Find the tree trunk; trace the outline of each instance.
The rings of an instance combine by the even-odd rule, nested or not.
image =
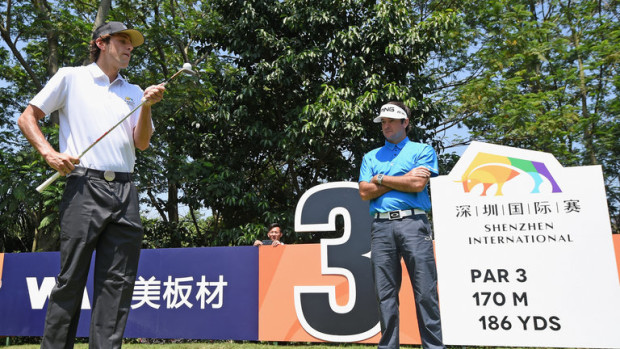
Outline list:
[[[93,26],[91,34],[94,34],[94,31],[101,25],[105,22],[111,7],[111,0],[101,0]],[[91,63],[90,61],[90,57],[85,59],[85,60],[82,65],[87,65]]]
[[[95,20],[92,33],[94,33],[95,29],[105,22],[111,7],[111,0],[101,0]]]
[[[585,160],[587,165],[594,165],[598,164],[594,147],[594,143],[595,121],[591,120],[591,116],[588,109],[588,91],[585,79],[585,74],[582,55],[580,51],[580,43],[579,34],[574,27],[571,26],[573,44],[577,53],[577,60],[579,72],[579,95],[581,104],[582,118],[586,121],[586,125],[584,128],[584,142]]]
[[[178,223],[179,219],[178,210],[178,187],[176,183],[169,181],[168,190],[168,198],[167,207],[169,222],[174,223]]]
[[[575,18],[572,12],[573,8],[571,2],[564,6],[561,1],[559,6],[563,6],[569,19],[571,32],[570,39],[577,53],[578,74],[579,82],[579,91],[578,95],[581,105],[582,118],[587,122],[584,128],[584,140],[583,142],[585,158],[584,159],[586,164],[590,165],[594,165],[598,164],[594,147],[594,135],[596,126],[596,122],[592,120],[588,108],[588,89],[586,83],[582,52],[580,50],[581,38],[582,32],[575,26]]]

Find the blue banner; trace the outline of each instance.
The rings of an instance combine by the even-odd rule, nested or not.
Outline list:
[[[222,247],[142,250],[132,302],[132,306],[124,337],[253,340],[258,340],[258,248],[249,247]],[[50,293],[55,283],[55,277],[58,272],[60,259],[58,252],[37,253],[5,254],[2,282],[0,290],[0,335],[23,336],[42,336],[45,314]],[[78,329],[78,336],[87,337],[88,333],[92,295],[92,276],[89,276],[86,292],[82,304],[81,319]]]

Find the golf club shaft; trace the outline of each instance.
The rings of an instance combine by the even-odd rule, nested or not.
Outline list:
[[[40,193],[44,190],[57,179],[61,176],[60,172],[56,172],[53,176],[50,177],[44,182],[35,189]]]
[[[132,110],[124,117],[118,122],[103,134],[81,153],[78,157],[78,159],[81,159],[83,155],[87,152],[93,147],[102,139],[119,125],[123,122],[144,104],[147,100],[143,97],[141,103]],[[41,193],[43,191],[51,184],[62,175],[60,172],[57,172],[36,188],[37,192]],[[192,70],[189,70],[183,67],[164,82],[161,84],[165,85],[177,76],[184,71],[187,71],[188,73],[195,74]]]
[[[102,139],[130,116],[146,102],[144,99],[140,104],[131,111],[116,124],[113,126],[96,140],[79,155],[77,159],[81,159],[83,155],[87,152],[93,147]],[[57,179],[59,178],[61,174],[60,172],[57,172],[36,188],[39,193],[44,190]]]

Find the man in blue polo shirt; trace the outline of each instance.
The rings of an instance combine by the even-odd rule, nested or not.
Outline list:
[[[410,141],[408,137],[410,109],[401,102],[390,102],[381,107],[380,115],[373,120],[377,123],[381,123],[383,135],[386,139],[384,146],[371,151],[364,156],[360,170],[359,185],[360,196],[364,200],[370,200],[370,213],[374,218],[371,229],[371,256],[376,295],[379,303],[381,331],[382,335],[378,348],[399,349],[399,304],[398,295],[401,284],[401,258],[403,258],[408,271],[414,291],[420,336],[424,348],[446,348],[443,344],[437,290],[437,275],[433,250],[431,227],[425,212],[431,209],[430,199],[426,188],[429,178],[438,175],[436,152],[430,146]]]

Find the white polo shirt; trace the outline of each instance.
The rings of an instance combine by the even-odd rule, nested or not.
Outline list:
[[[110,83],[109,79],[95,62],[87,66],[62,68],[54,75],[40,92],[29,103],[39,108],[47,115],[58,109],[59,115],[59,142],[60,152],[77,156],[108,130],[117,123],[139,104],[144,93],[139,86],[129,83],[119,74],[116,80]],[[79,166],[93,169],[123,172],[133,172],[135,161],[135,148],[133,138],[133,130],[137,123],[140,113],[139,109],[107,135],[81,158]]]

